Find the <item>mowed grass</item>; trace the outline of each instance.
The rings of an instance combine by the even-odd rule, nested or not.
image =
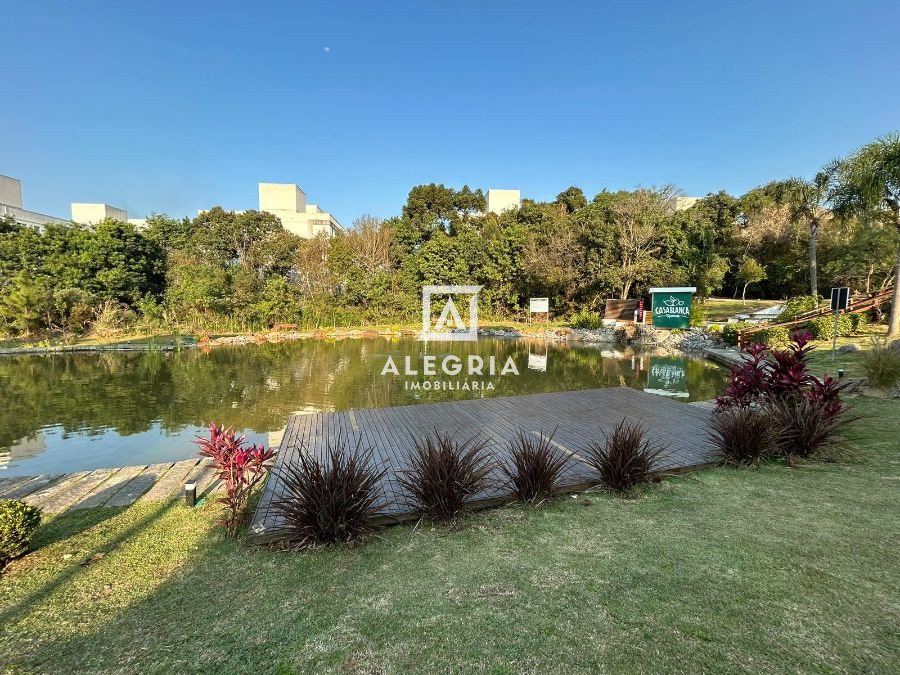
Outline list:
[[[473,515],[456,531],[424,525],[392,527],[360,547],[300,553],[250,548],[224,538],[214,524],[214,506],[189,510],[177,502],[112,511],[99,509],[61,517],[41,527],[35,551],[12,565],[0,580],[0,663],[7,671],[64,672],[431,672],[743,672],[897,672],[900,667],[900,453],[900,402],[859,398],[851,400],[864,418],[851,429],[854,459],[838,464],[808,464],[792,469],[778,462],[750,470],[719,468],[666,479],[632,500],[594,493],[562,498],[542,508],[511,507]]]
[[[748,299],[745,304],[740,299],[720,298],[709,298],[705,301],[704,306],[707,312],[707,321],[714,322],[724,322],[730,317],[736,314],[748,314],[774,305],[783,304],[784,300],[752,300]]]

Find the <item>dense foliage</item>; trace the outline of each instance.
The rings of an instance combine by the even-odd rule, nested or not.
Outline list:
[[[10,561],[26,552],[33,536],[41,521],[41,512],[39,508],[27,504],[21,500],[2,499],[0,503],[0,571]]]
[[[422,284],[480,284],[483,316],[524,317],[529,296],[548,296],[554,316],[600,311],[606,298],[640,297],[653,285],[695,285],[701,298],[717,293],[782,298],[811,293],[828,285],[848,285],[859,291],[877,290],[893,282],[900,245],[898,167],[900,141],[891,136],[880,139],[807,181],[797,178],[768,183],[739,197],[713,192],[680,211],[674,187],[599,192],[590,201],[579,187],[568,187],[551,202],[523,201],[519,209],[487,214],[483,191],[432,184],[413,187],[399,215],[384,221],[363,215],[344,236],[306,240],[283,229],[277,217],[260,211],[230,212],[215,206],[192,220],[153,215],[141,231],[125,223],[107,220],[93,227],[51,225],[42,233],[0,219],[0,332],[23,336],[52,329],[78,334],[88,326],[113,330],[140,321],[152,326],[202,331],[259,329],[281,323],[319,326],[416,321]],[[594,315],[581,315],[590,324]]]

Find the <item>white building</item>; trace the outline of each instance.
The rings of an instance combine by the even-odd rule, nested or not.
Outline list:
[[[50,223],[58,223],[65,224],[70,222],[64,219],[26,210],[23,207],[21,184],[19,180],[11,177],[0,175],[0,217],[10,216],[19,224],[39,229]]]
[[[516,189],[499,189],[489,188],[487,196],[487,211],[490,213],[500,214],[505,211],[519,208],[521,204],[520,190]]]
[[[126,210],[101,203],[71,203],[71,220],[76,223],[83,224],[94,225],[106,219],[111,219],[126,222],[128,221],[128,215]]]
[[[313,238],[322,233],[332,237],[345,230],[330,213],[325,212],[316,205],[307,203],[305,192],[295,184],[259,183],[259,211],[264,211],[278,217],[286,230],[305,238]]]

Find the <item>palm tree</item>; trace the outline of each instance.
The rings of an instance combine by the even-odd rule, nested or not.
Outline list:
[[[818,296],[817,273],[817,249],[818,235],[823,221],[829,214],[825,206],[834,169],[826,169],[816,174],[812,182],[801,178],[792,178],[777,184],[777,201],[788,204],[791,219],[796,222],[806,222],[808,229],[809,278],[811,295]]]
[[[889,216],[897,229],[898,238],[892,307],[887,336],[892,337],[900,336],[900,134],[895,132],[881,137],[860,148],[847,158],[832,165],[836,180],[829,194],[835,213],[843,215],[855,214],[865,218]]]

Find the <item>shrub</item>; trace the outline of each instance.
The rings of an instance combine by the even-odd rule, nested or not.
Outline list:
[[[0,571],[4,568],[9,562],[27,551],[33,535],[40,523],[41,517],[41,512],[39,508],[27,504],[21,500],[5,500],[0,500]]]
[[[692,327],[705,327],[707,320],[707,309],[705,303],[703,303],[696,301],[691,306],[689,318],[689,325]]]
[[[723,329],[721,325],[717,324],[712,324],[706,327],[707,332],[721,335]]]
[[[433,520],[448,522],[453,520],[462,513],[468,499],[487,487],[489,476],[494,466],[486,451],[486,441],[480,440],[477,434],[465,441],[458,441],[452,434],[435,431],[421,439],[414,439],[414,449],[408,464],[400,473],[398,480],[400,484],[409,494],[409,504]]]
[[[742,364],[731,369],[729,375],[729,383],[722,395],[716,398],[717,409],[721,410],[734,407],[746,407],[757,401],[768,392],[768,362],[766,361],[767,349],[766,345],[757,343],[749,346]]]
[[[716,449],[716,454],[719,462],[741,465],[751,465],[775,453],[776,445],[772,425],[766,417],[748,408],[733,408],[715,412],[711,420],[708,434]]]
[[[791,460],[795,458],[808,458],[823,452],[839,444],[841,440],[839,433],[852,419],[843,414],[846,411],[842,408],[835,412],[825,399],[816,399],[805,397],[775,398],[768,401],[762,413],[770,422],[776,434],[777,451]]]
[[[833,338],[834,330],[834,314],[818,318],[809,322],[808,326],[809,330],[816,339],[828,340]],[[853,323],[849,314],[840,314],[838,321],[838,330],[839,336],[849,336],[853,331]]]
[[[372,448],[363,449],[360,441],[353,450],[348,450],[349,441],[343,435],[334,442],[327,444],[324,459],[320,461],[307,452],[299,452],[297,463],[288,464],[278,469],[278,476],[285,491],[272,505],[284,518],[285,524],[280,537],[304,547],[326,544],[350,543],[362,538],[372,529],[372,519],[379,511],[380,483],[386,471],[372,467]]]
[[[863,351],[863,369],[870,386],[877,387],[890,387],[900,383],[900,350],[893,348],[891,340],[884,337],[872,336],[870,349]]]
[[[629,422],[623,418],[610,435],[604,433],[605,439],[602,445],[592,441],[583,453],[585,463],[598,474],[600,484],[607,489],[620,493],[625,493],[640,484],[650,482],[656,472],[659,461],[664,451],[662,447],[652,446],[644,430],[639,424]]]
[[[571,317],[569,323],[572,328],[581,329],[586,329],[595,330],[603,327],[602,315],[599,312],[586,310],[582,310],[574,313]]]
[[[784,303],[784,307],[781,313],[778,317],[778,322],[789,321],[800,315],[816,309],[820,303],[820,296],[808,295],[792,297]]]
[[[738,339],[738,333],[742,330],[751,326],[752,324],[745,322],[733,322],[725,324],[722,330],[722,339],[727,344],[733,346],[737,345]]]
[[[751,339],[757,342],[764,343],[771,346],[780,346],[787,345],[790,340],[790,336],[788,327],[782,326],[774,326],[762,330],[757,333],[751,335]]]
[[[235,535],[239,526],[246,520],[248,501],[253,489],[263,478],[266,472],[265,462],[274,457],[274,451],[255,444],[249,447],[244,447],[245,436],[236,436],[233,428],[218,427],[211,421],[209,428],[210,438],[193,441],[202,448],[198,454],[212,459],[220,480],[225,483],[225,495],[218,500],[225,505],[224,515],[219,519],[230,535]]]
[[[827,386],[808,373],[809,354],[813,348],[809,343],[811,337],[809,333],[797,332],[791,335],[789,347],[784,350],[769,350],[765,344],[753,344],[747,350],[748,354],[741,365],[731,369],[729,383],[724,393],[716,399],[718,409],[750,406],[772,397],[786,397],[810,395],[817,391],[824,396],[837,396],[837,390],[830,379],[826,377]]]
[[[508,481],[516,498],[523,502],[533,502],[550,496],[560,475],[569,462],[569,456],[554,452],[552,445],[553,432],[548,437],[542,433],[537,437],[530,435],[520,430],[508,447],[511,462],[500,466]]]
[[[850,314],[852,332],[857,333],[863,330],[869,323],[869,314],[866,312],[859,312],[861,313]]]

